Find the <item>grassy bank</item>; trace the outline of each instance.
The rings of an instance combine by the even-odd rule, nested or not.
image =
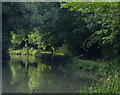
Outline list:
[[[93,83],[90,87],[86,86],[85,86],[83,90],[79,91],[82,93],[120,93],[120,86],[119,77],[117,76],[110,76],[107,78],[101,78],[98,83]]]
[[[20,50],[15,50],[9,49],[8,53],[9,51],[9,54],[16,55],[27,55],[40,56],[42,54],[51,54],[51,51],[45,51],[37,50],[32,48],[28,49],[26,48],[24,48]],[[54,51],[54,55],[65,55],[63,53],[55,52]]]
[[[22,55],[35,55],[36,56],[41,54],[41,52],[42,51],[31,48],[27,49],[29,48],[24,48],[20,50],[15,50],[9,49],[9,54]]]
[[[85,86],[84,88],[80,88],[83,90],[80,90],[80,93],[119,93],[120,95],[120,72],[119,74],[120,70],[120,63],[119,65],[120,59],[118,58],[115,59],[115,60],[108,62],[107,63],[102,65],[101,68],[99,68],[100,79],[96,82],[98,83],[92,83],[92,85],[90,86]]]

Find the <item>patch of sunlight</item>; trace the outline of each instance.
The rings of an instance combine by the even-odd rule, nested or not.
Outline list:
[[[50,54],[52,52],[48,51],[43,51],[40,53],[46,54]]]
[[[64,56],[64,54],[60,53],[54,53],[55,55],[59,55]]]

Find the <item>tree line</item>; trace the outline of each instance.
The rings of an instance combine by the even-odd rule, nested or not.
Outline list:
[[[26,52],[24,53],[28,53],[31,54],[31,52],[36,53],[39,55],[39,52],[44,51],[46,51],[57,52],[65,55],[74,56],[80,57],[88,59],[96,59],[100,58],[105,59],[109,59],[119,57],[120,53],[120,23],[119,18],[120,12],[119,10],[120,6],[119,2],[97,2],[89,2],[91,3],[85,2],[73,2],[67,3],[69,2],[63,3],[55,2],[49,3],[51,2],[27,3],[14,3],[10,2],[8,3],[3,3],[2,6],[2,19],[3,27],[2,25],[3,33],[3,56],[7,54],[8,50],[14,51],[17,50],[21,50]]]

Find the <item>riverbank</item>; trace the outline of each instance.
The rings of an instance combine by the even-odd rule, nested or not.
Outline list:
[[[24,48],[20,50],[13,50],[9,49],[8,53],[9,51],[9,54],[14,55],[27,55],[40,56],[42,54],[51,54],[53,53],[51,51],[45,51],[37,50],[32,48],[28,49]],[[55,52],[52,54],[57,55],[64,55],[64,54],[56,52]]]
[[[115,59],[115,60],[108,62],[105,63],[107,64],[103,64],[102,68],[99,69],[100,74],[101,78],[99,79],[97,83],[94,83],[90,86],[84,86],[84,88],[79,92],[82,93],[110,93],[117,94],[119,95],[120,93],[120,74],[119,76],[120,68],[120,63],[119,65],[120,59],[118,58]]]

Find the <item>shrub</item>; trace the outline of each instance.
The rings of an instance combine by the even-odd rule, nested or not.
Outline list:
[[[22,54],[29,54],[28,48],[24,48],[20,51],[22,51]]]
[[[60,53],[64,55],[71,55],[71,53],[69,49],[68,48],[67,44],[63,44],[62,46],[58,48],[55,52],[58,53]]]
[[[83,89],[79,92],[84,93],[119,93],[120,91],[120,86],[119,77],[115,76],[113,77],[110,76],[106,79],[101,79],[101,82],[100,83],[92,84],[92,86],[90,87],[84,87],[84,89]]]

